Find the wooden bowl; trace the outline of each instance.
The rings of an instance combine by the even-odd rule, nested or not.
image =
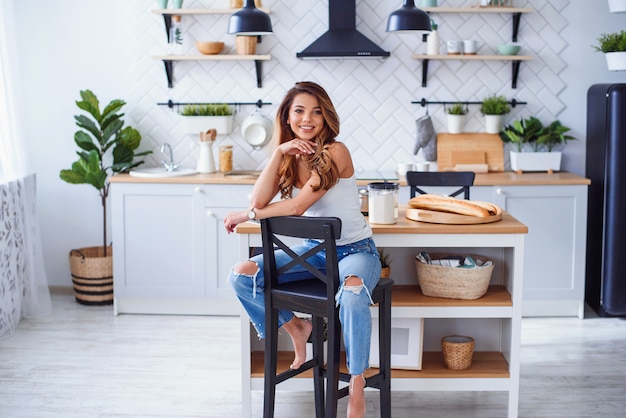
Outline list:
[[[219,54],[222,50],[224,46],[224,42],[201,41],[197,41],[195,45],[197,50],[201,53],[205,55],[212,55]]]

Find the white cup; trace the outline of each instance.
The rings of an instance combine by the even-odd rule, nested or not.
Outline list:
[[[416,166],[416,170],[419,171],[423,172],[427,172],[429,171],[430,163],[428,162],[419,162],[415,164]]]
[[[415,168],[414,163],[410,162],[402,162],[397,164],[397,174],[399,178],[405,178],[406,176],[407,171],[413,171]]]
[[[455,55],[463,53],[463,42],[459,40],[449,40],[446,42],[447,50],[448,54],[453,55]]]
[[[476,40],[464,40],[463,43],[463,53],[467,55],[474,55],[477,53],[478,45]]]

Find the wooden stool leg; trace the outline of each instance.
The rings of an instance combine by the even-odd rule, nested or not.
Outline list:
[[[263,414],[264,418],[274,418],[276,383],[277,359],[278,322],[278,312],[272,308],[268,314],[266,311],[266,332],[265,341],[264,364],[264,405]]]
[[[391,418],[391,354],[390,350],[391,336],[391,290],[384,291],[383,300],[379,305],[379,356],[380,372],[384,374],[379,388],[381,417],[386,418]]]

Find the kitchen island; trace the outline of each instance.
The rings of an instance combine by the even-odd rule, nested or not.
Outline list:
[[[424,350],[421,370],[392,370],[392,391],[506,391],[509,397],[507,417],[517,417],[519,390],[519,369],[522,291],[524,272],[524,243],[528,228],[505,211],[501,221],[476,225],[447,225],[423,223],[409,220],[404,217],[405,208],[401,206],[398,222],[392,225],[372,225],[375,243],[380,247],[410,249],[414,253],[427,249],[436,249],[442,252],[482,254],[493,260],[495,267],[487,295],[477,300],[460,300],[427,297],[422,295],[414,277],[406,284],[394,287],[392,294],[392,328],[394,318],[424,319]],[[263,390],[263,345],[259,342],[246,314],[241,312],[243,417],[250,417],[251,390]],[[444,368],[440,344],[441,336],[459,334],[473,336],[476,341],[473,365],[469,370],[453,371]],[[247,222],[238,226],[236,231],[240,236],[239,257],[246,257],[250,249],[261,245],[259,224]],[[309,378],[293,379],[279,386],[279,390],[311,390],[312,384]],[[289,351],[279,354],[279,367],[287,368],[291,359]],[[398,277],[392,268],[391,276],[395,281]]]
[[[226,280],[230,269],[239,259],[237,237],[227,235],[222,225],[223,217],[231,210],[246,208],[255,178],[247,173],[232,176],[217,173],[165,178],[139,178],[124,174],[111,176],[114,271],[115,313],[239,315],[238,303]],[[574,316],[583,317],[587,198],[588,179],[571,173],[535,173],[496,172],[476,175],[475,184],[471,189],[471,199],[494,202],[529,227],[526,246],[524,293],[522,311],[524,316]],[[415,270],[409,250],[394,247],[392,265],[395,272],[408,283],[415,279]],[[406,203],[409,197],[408,186],[400,181],[399,203]],[[373,180],[358,180],[359,185],[364,186]]]

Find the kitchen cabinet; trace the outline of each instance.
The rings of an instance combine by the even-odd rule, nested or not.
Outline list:
[[[510,55],[506,56],[498,55],[436,55],[414,54],[412,58],[422,60],[422,87],[427,87],[428,68],[430,60],[463,60],[467,61],[471,60],[490,61],[510,61],[512,65],[512,75],[511,88],[517,88],[517,81],[521,62],[524,61],[532,60],[533,56],[517,55]],[[512,14],[512,41],[517,43],[521,15],[525,13],[530,13],[535,10],[528,8],[500,7],[424,7],[423,10],[429,13],[468,13],[472,14],[479,13],[485,13]]]
[[[503,215],[503,221],[481,225],[466,225],[461,229],[454,225],[443,225],[415,222],[405,219],[403,207],[396,225],[372,225],[375,243],[384,248],[410,249],[413,254],[425,248],[435,248],[455,252],[465,252],[465,248],[472,248],[470,253],[487,255],[496,265],[488,291],[482,298],[475,300],[460,300],[424,297],[420,292],[416,280],[406,285],[395,286],[392,295],[392,318],[424,319],[424,347],[422,370],[392,370],[391,391],[505,391],[508,395],[507,417],[514,418],[518,413],[520,358],[522,285],[523,278],[524,240],[528,228],[508,214]],[[263,390],[263,346],[258,341],[245,312],[241,315],[242,351],[242,374],[243,416],[251,416],[251,390]],[[457,334],[473,336],[476,342],[472,366],[469,370],[455,371],[444,369],[440,343],[442,336]],[[238,226],[237,233],[241,235],[239,251],[242,257],[252,248],[260,245],[260,228],[257,224],[246,223]],[[311,372],[307,372],[280,385],[278,390],[312,390]],[[292,352],[279,353],[279,368],[286,369],[292,359]],[[394,281],[398,275],[392,268]]]
[[[256,79],[258,88],[262,88],[262,62],[272,59],[270,55],[227,55],[218,54],[216,55],[156,55],[151,58],[163,61],[169,88],[173,88],[174,70],[174,62],[181,61],[254,61],[255,65]],[[171,22],[172,16],[197,15],[229,15],[236,11],[236,9],[154,9],[152,12],[163,16],[167,39],[169,41]],[[265,13],[270,13],[269,9],[262,9]]]
[[[238,261],[237,240],[229,238],[222,225],[225,215],[231,210],[247,206],[249,187],[244,185],[225,187],[200,184],[157,184],[111,183],[114,261],[114,311],[116,315],[121,313],[239,315],[239,305],[227,281],[229,269]]]

